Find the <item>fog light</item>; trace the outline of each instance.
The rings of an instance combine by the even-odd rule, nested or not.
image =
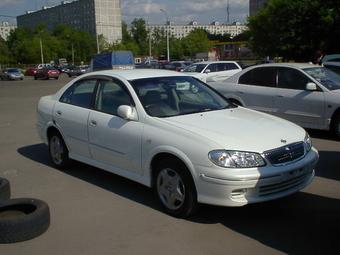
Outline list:
[[[231,194],[232,198],[234,198],[245,197],[243,196],[247,193],[247,189],[236,189],[238,190],[233,190]]]

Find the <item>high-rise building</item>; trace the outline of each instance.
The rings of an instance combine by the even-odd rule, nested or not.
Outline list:
[[[121,15],[120,0],[79,0],[75,1],[62,1],[61,5],[53,6],[43,6],[41,10],[35,11],[28,11],[23,15],[17,17],[17,21],[18,27],[35,27],[41,24],[46,25],[49,29],[53,29],[60,24],[64,24],[80,30],[86,31],[94,35],[103,35],[107,42],[111,43],[119,41],[122,39],[122,26]]]
[[[238,35],[247,30],[247,26],[239,23],[227,24],[221,24],[216,21],[210,24],[200,24],[195,21],[193,21],[188,24],[184,25],[179,25],[171,23],[162,25],[148,25],[148,29],[152,34],[156,30],[164,31],[168,33],[172,36],[176,38],[183,38],[187,36],[191,32],[196,29],[203,29],[211,34],[220,35],[229,34],[233,37]]]
[[[7,40],[8,36],[9,36],[11,31],[16,29],[16,26],[12,25],[11,25],[7,22],[2,22],[2,24],[0,24],[0,37],[5,40]]]
[[[269,0],[250,0],[249,3],[249,15],[252,16],[258,13],[259,10],[264,7],[264,6],[267,2]]]

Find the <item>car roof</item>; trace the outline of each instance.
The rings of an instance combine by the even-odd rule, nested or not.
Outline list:
[[[318,65],[307,63],[270,63],[266,64],[256,65],[250,67],[244,70],[250,70],[250,68],[263,67],[290,67],[303,69],[306,68],[316,67],[320,67],[320,65]]]
[[[198,62],[192,64],[206,64],[221,63],[237,63],[234,61],[201,61],[203,62]]]
[[[86,76],[93,75],[98,75],[115,76],[119,76],[127,80],[133,80],[147,78],[161,77],[174,76],[189,76],[182,73],[167,70],[149,69],[136,69],[126,70],[118,69],[116,70],[111,70],[99,71],[88,73],[88,75]]]

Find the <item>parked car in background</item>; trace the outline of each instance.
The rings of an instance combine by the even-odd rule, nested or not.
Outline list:
[[[242,69],[238,63],[234,61],[207,61],[203,62],[195,63],[187,67],[183,70],[183,72],[189,74],[189,73],[193,73],[195,77],[196,77],[200,79],[205,82],[219,81],[224,80],[241,71],[242,71]]]
[[[30,67],[26,69],[25,75],[28,76],[35,76],[36,73],[38,69],[35,67]]]
[[[289,120],[302,126],[301,127],[325,130],[332,130],[340,139],[340,76],[328,69],[319,65],[291,63],[283,63],[281,64],[267,64],[250,67],[222,82],[209,83],[226,97],[235,103],[252,109],[262,111]]]
[[[288,121],[231,104],[224,98],[201,81],[185,74],[162,70],[146,69],[102,71],[86,74],[71,81],[55,94],[41,98],[38,105],[37,127],[40,137],[49,147],[49,154],[54,166],[60,168],[67,167],[70,158],[95,166],[138,182],[154,189],[156,196],[165,211],[174,216],[185,217],[193,213],[198,203],[203,203],[224,206],[239,206],[276,199],[295,193],[309,185],[314,177],[314,169],[318,159],[318,153],[312,146],[310,138],[304,129]]]
[[[3,80],[22,80],[24,79],[24,75],[22,73],[20,69],[14,68],[5,68],[7,69],[3,69],[0,73],[0,79]]]
[[[86,73],[87,72],[89,72],[89,67],[87,66],[74,66],[69,68],[64,72],[70,77],[79,76]]]
[[[173,61],[169,63],[175,68],[173,70],[180,72],[178,71],[182,71],[187,67],[193,63],[189,61]]]
[[[45,79],[47,80],[51,78],[58,79],[59,79],[60,72],[54,67],[50,66],[48,66],[37,70],[37,72],[34,77],[35,80],[40,79]]]
[[[340,75],[340,62],[327,62],[323,63],[323,66],[333,71],[334,72],[335,72]]]
[[[321,62],[322,64],[326,62],[340,62],[340,54],[332,54],[328,55],[325,55],[321,60]]]

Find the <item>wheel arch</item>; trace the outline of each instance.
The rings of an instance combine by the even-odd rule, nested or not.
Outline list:
[[[46,133],[47,141],[49,144],[49,140],[52,134],[58,133],[62,138],[66,146],[68,151],[70,151],[67,142],[64,137],[63,133],[55,126],[53,125],[51,125],[47,128]]]
[[[150,180],[150,187],[153,187],[155,183],[155,175],[157,168],[158,163],[162,160],[166,158],[171,158],[181,163],[186,168],[189,173],[194,186],[196,190],[194,166],[190,160],[184,153],[177,151],[171,150],[173,151],[167,150],[161,150],[156,153],[155,152],[149,161],[148,165]]]

